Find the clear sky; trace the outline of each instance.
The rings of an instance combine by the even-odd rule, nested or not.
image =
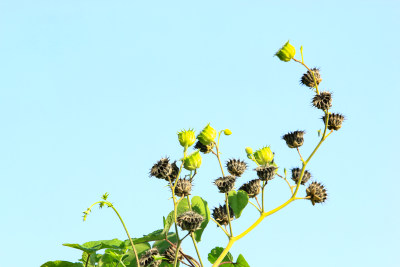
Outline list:
[[[172,208],[170,193],[161,181],[147,177],[150,167],[163,155],[179,160],[182,152],[175,133],[182,128],[201,130],[209,121],[217,130],[229,128],[234,134],[221,140],[222,160],[232,157],[246,159],[244,148],[270,145],[281,168],[299,167],[298,155],[286,146],[281,136],[287,132],[299,129],[307,131],[302,153],[309,154],[317,142],[317,130],[322,127],[321,114],[309,104],[313,93],[298,82],[305,69],[299,64],[282,62],[272,55],[288,40],[298,49],[303,44],[305,61],[311,67],[320,67],[323,80],[321,89],[333,91],[333,111],[342,113],[347,117],[342,129],[329,137],[308,167],[314,179],[325,184],[329,192],[327,204],[313,206],[307,201],[298,201],[268,218],[254,231],[234,245],[232,253],[235,257],[241,252],[252,267],[321,266],[329,267],[344,266],[398,266],[400,231],[398,189],[400,185],[398,168],[399,152],[399,55],[400,1],[394,1],[215,1],[109,1],[99,0],[37,1],[1,0],[0,5],[0,169],[1,188],[0,243],[1,267],[38,266],[49,260],[78,261],[80,252],[60,244],[126,237],[117,219],[110,209],[94,210],[86,222],[82,222],[81,212],[107,192],[125,220],[132,236],[138,237],[162,227],[162,219]],[[223,199],[211,182],[221,174],[214,156],[204,156],[202,169],[196,178],[193,195],[202,195],[212,208],[220,204]],[[227,245],[226,237],[211,221],[199,246],[204,261],[212,247]],[[266,207],[273,208],[290,197],[285,182],[277,178],[267,186]],[[258,217],[251,205],[233,225],[237,234]],[[249,171],[238,184],[254,178],[254,173]],[[193,254],[192,244],[184,243],[184,249]]]

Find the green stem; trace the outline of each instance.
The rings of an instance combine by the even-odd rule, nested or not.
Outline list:
[[[228,193],[225,193],[225,198],[227,213],[229,226],[230,232],[230,236],[233,236],[233,231],[230,218],[231,218],[230,215],[229,206]]]
[[[217,226],[219,226],[227,236],[229,239],[230,236],[228,232],[213,218],[211,216],[211,220],[217,224]]]
[[[293,58],[293,60],[301,64],[312,74],[316,90],[316,93],[319,94],[318,84],[317,84],[315,76],[313,71],[311,71],[311,70],[304,62]]]

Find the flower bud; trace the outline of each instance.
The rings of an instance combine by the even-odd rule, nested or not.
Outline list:
[[[251,154],[253,154],[253,152],[252,148],[248,147],[246,147],[245,150],[248,155]]]
[[[294,58],[296,51],[294,47],[288,42],[285,43],[279,51],[277,51],[275,55],[282,61],[287,62]]]
[[[187,170],[192,171],[199,168],[201,166],[202,160],[201,156],[199,152],[200,151],[195,151],[183,159],[184,164],[184,168]]]
[[[274,155],[271,150],[270,147],[267,146],[260,149],[255,152],[254,153],[254,157],[258,164],[261,165],[265,165],[273,161]]]
[[[178,132],[178,139],[181,145],[181,146],[185,147],[189,147],[193,145],[195,143],[196,139],[195,133],[193,129],[188,129],[190,130],[183,130],[180,132]]]
[[[197,137],[197,138],[202,144],[207,146],[213,142],[217,135],[217,133],[215,129],[210,126],[210,124],[208,124],[200,133]]]
[[[232,134],[231,130],[227,129],[225,129],[224,132],[224,134],[228,136]]]

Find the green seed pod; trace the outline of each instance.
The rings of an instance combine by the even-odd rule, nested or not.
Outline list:
[[[294,47],[288,42],[285,43],[280,50],[276,52],[275,56],[276,56],[282,61],[287,62],[294,58],[296,51]]]
[[[227,129],[225,129],[224,132],[224,134],[228,136],[232,134],[231,130]]]
[[[181,146],[185,147],[189,147],[193,145],[195,143],[196,139],[195,133],[193,129],[188,129],[190,130],[183,130],[180,132],[178,132],[178,139],[181,145]]]
[[[208,124],[200,133],[197,137],[197,138],[202,144],[207,146],[213,142],[217,135],[217,133],[215,129],[210,126],[210,124]]]
[[[195,151],[183,159],[184,163],[184,168],[187,170],[192,171],[199,168],[201,166],[202,160],[201,156],[199,151]]]
[[[274,155],[271,150],[270,147],[266,146],[254,152],[254,157],[258,164],[261,165],[265,165],[271,163],[274,157]]]

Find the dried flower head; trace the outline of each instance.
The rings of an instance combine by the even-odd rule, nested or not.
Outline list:
[[[312,68],[311,71],[313,72],[310,72],[308,69],[307,73],[303,74],[303,75],[301,78],[301,84],[305,85],[311,88],[313,88],[316,86],[314,82],[314,78],[315,76],[315,79],[318,86],[322,80],[320,73],[318,68]],[[313,74],[311,74],[314,73],[314,77],[313,78]]]
[[[176,251],[176,247],[172,245],[170,245],[166,251],[165,251],[163,256],[166,258],[169,263],[173,264],[175,259]],[[183,258],[183,254],[182,256],[181,252],[178,252],[178,262],[182,260]]]
[[[340,129],[344,120],[344,116],[340,114],[334,113],[333,113],[329,114],[329,115],[327,128],[330,130],[334,130],[336,131]],[[326,120],[326,116],[325,114],[323,118],[322,116],[322,120],[324,121],[324,124]]]
[[[172,173],[172,167],[170,163],[168,158],[163,158],[160,160],[155,164],[153,166],[150,171],[150,176],[153,176],[160,179],[164,179],[168,180],[168,176]]]
[[[261,192],[261,188],[260,179],[254,179],[242,185],[239,189],[240,190],[242,190],[246,192],[250,198],[253,198]]]
[[[180,197],[184,197],[189,196],[192,188],[192,184],[190,180],[188,179],[180,179],[176,181],[178,182],[177,183],[175,189],[175,195],[179,196]]]
[[[174,161],[171,165],[172,170],[171,173],[165,180],[168,181],[174,182],[176,180],[179,173],[179,168],[176,163],[176,161]]]
[[[236,179],[236,177],[229,175],[227,176],[221,177],[215,180],[214,183],[218,188],[220,193],[227,193],[233,189]]]
[[[261,166],[260,166],[255,169],[259,178],[263,181],[265,181],[272,180],[274,177],[276,173],[277,167],[271,164],[267,164],[269,165]]]
[[[162,260],[155,260],[153,257],[153,256],[160,257],[158,250],[156,248],[152,248],[145,252],[140,258],[139,262],[141,266],[148,267],[157,267],[161,264]]]
[[[177,225],[183,230],[191,231],[191,232],[195,231],[200,228],[201,223],[204,221],[204,217],[199,214],[193,211],[186,211],[178,216],[177,219]]]
[[[310,199],[312,203],[312,205],[315,205],[315,203],[323,203],[327,198],[327,192],[323,185],[317,182],[312,182],[306,190],[307,197],[310,197]]]
[[[326,110],[332,107],[332,96],[330,92],[324,91],[319,94],[315,95],[312,101],[312,105],[317,108],[322,110]]]
[[[214,146],[214,143],[213,142],[208,145],[206,145],[202,144],[199,140],[194,147],[195,149],[199,149],[201,153],[207,154],[211,152]]]
[[[303,131],[293,131],[295,132],[290,132],[286,134],[281,138],[284,139],[289,148],[297,148],[303,145],[304,141],[304,139],[303,137],[305,132]]]
[[[222,206],[220,205],[219,207],[215,207],[213,210],[212,215],[215,220],[216,221],[221,225],[228,225],[229,223],[229,219],[227,218],[231,218],[230,219],[231,222],[234,218],[234,214],[233,210],[229,205],[229,216],[228,215],[226,205]]]
[[[291,170],[292,174],[292,178],[291,179],[297,184],[298,181],[300,177],[301,171],[301,169],[299,168],[294,168]],[[311,173],[306,170],[305,171],[301,181],[301,185],[304,185],[309,181],[311,177]]]
[[[230,159],[226,164],[227,169],[230,174],[234,176],[240,177],[243,174],[247,167],[247,165],[245,162],[238,159]]]

